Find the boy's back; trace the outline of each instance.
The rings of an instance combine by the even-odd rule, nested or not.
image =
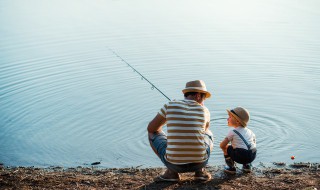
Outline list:
[[[233,129],[230,129],[228,134],[227,137],[231,143],[232,146],[235,150],[235,148],[239,148],[248,149],[246,145],[239,135],[234,132],[234,130],[235,130],[240,133],[245,140],[251,145],[251,147],[250,149],[256,148],[256,137],[255,135],[249,128],[245,127],[237,127]]]

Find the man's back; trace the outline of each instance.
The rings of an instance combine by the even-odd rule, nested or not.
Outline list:
[[[176,164],[199,163],[204,162],[207,158],[206,149],[204,141],[204,138],[206,123],[210,121],[210,114],[207,108],[201,105],[197,102],[192,100],[183,100],[179,101],[172,101],[165,105],[161,110],[159,114],[166,118],[167,124],[167,142],[166,159],[171,163]]]

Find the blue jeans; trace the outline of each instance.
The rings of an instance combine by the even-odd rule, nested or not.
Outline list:
[[[212,132],[204,134],[204,138],[206,149],[206,151],[208,156],[206,160],[207,161],[205,161],[201,163],[178,164],[173,164],[167,161],[165,157],[166,153],[167,143],[167,137],[165,133],[161,131],[160,133],[155,133],[150,136],[149,137],[149,141],[153,149],[157,155],[165,165],[168,169],[172,170],[178,173],[193,172],[197,171],[203,168],[207,165],[213,145],[213,137],[211,133]]]

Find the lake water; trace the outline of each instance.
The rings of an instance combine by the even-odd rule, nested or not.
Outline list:
[[[320,104],[320,0],[285,0],[281,1],[231,0],[220,1],[216,0],[157,0],[153,1],[147,0],[54,0],[31,0],[27,1],[11,0],[1,0],[0,5],[0,163],[12,166],[33,166],[44,167],[52,165],[70,167],[87,165],[97,161],[101,162],[101,167],[155,167],[163,165],[148,145],[146,129],[147,125],[167,100],[164,96],[156,90],[109,50],[112,49],[153,83],[171,99],[183,99],[182,91],[187,81],[199,79],[204,80],[213,97],[205,102],[211,113],[212,121],[211,126],[215,139],[215,146],[209,162],[210,165],[221,165],[225,163],[218,143],[223,140],[228,131],[226,109],[241,106],[247,108],[251,114],[250,128],[256,133],[257,139],[258,156],[253,164],[279,162],[292,163],[291,156],[296,156],[295,162],[319,162],[320,154]]]

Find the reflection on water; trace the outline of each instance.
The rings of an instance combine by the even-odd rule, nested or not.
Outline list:
[[[291,162],[290,158],[293,154],[297,161],[318,161],[320,149],[319,143],[320,131],[318,126],[320,110],[318,103],[320,99],[320,40],[318,36],[320,32],[318,1],[277,1],[259,2],[248,0],[239,2],[230,0],[226,1],[151,1],[140,0],[133,2],[125,0],[119,1],[62,1],[46,2],[35,0],[26,2],[4,0],[0,3],[0,161],[6,165],[41,166],[59,165],[68,166],[86,165],[99,160],[102,167],[163,166],[153,153],[147,141],[146,126],[168,99],[155,90],[136,73],[109,50],[109,46],[173,100],[183,98],[181,93],[186,81],[200,79],[205,81],[209,90],[213,91],[213,97],[205,102],[212,115],[211,127],[215,137],[215,149],[211,156],[209,163],[213,165],[223,164],[223,156],[218,144],[227,134],[226,109],[241,105],[249,109],[251,116],[249,126],[257,135],[259,154],[255,163],[276,161]]]

